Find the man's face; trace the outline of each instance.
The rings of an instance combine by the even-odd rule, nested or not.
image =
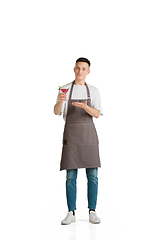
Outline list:
[[[84,81],[86,77],[90,72],[88,63],[84,62],[77,62],[74,69],[75,74],[75,78],[80,81]]]

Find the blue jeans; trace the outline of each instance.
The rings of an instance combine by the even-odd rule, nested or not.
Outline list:
[[[97,178],[98,172],[98,168],[86,168],[86,174],[88,181],[88,188],[87,192],[88,200],[88,208],[94,210],[96,209],[97,198],[98,188],[98,176]],[[76,184],[77,176],[77,169],[74,169],[70,170],[65,170],[67,171],[66,180],[66,192],[68,209],[69,211],[73,211],[76,210],[76,200],[77,188]]]

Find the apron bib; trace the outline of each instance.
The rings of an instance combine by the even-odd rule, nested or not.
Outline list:
[[[68,103],[68,109],[67,113],[66,122],[63,135],[63,143],[62,154],[61,159],[60,170],[68,169],[87,168],[95,168],[101,166],[100,162],[99,153],[99,143],[97,133],[93,121],[92,116],[87,113],[84,109],[72,106],[72,102],[82,102],[87,101],[87,105],[90,106],[90,94],[89,89],[86,83],[85,84],[87,92],[88,99],[81,99],[77,100],[71,99],[73,89],[75,80],[73,81],[70,92]]]

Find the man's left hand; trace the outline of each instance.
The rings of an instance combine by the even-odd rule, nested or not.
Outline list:
[[[92,108],[87,105],[87,101],[82,102],[84,103],[74,102],[72,102],[72,105],[76,107],[82,108],[83,109],[89,114],[93,117],[94,117],[98,118],[100,115],[100,111],[97,109]]]
[[[83,109],[87,109],[85,108],[89,105],[87,105],[87,101],[82,102],[84,103],[74,102],[72,102],[72,105],[76,107],[82,108]]]

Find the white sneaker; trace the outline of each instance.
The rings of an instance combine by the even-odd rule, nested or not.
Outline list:
[[[100,218],[98,217],[95,211],[90,211],[89,217],[89,221],[94,224],[97,224],[101,222]]]
[[[69,212],[68,212],[67,216],[61,221],[61,225],[67,225],[72,223],[76,221],[75,216],[74,216],[72,211],[71,211]]]

